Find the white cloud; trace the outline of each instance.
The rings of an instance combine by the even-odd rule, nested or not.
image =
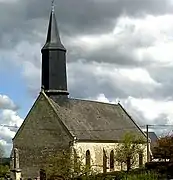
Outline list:
[[[107,45],[111,46],[109,45],[114,45],[115,41],[113,37],[112,38],[112,34],[103,34],[101,35],[87,35],[76,37],[71,38],[71,42],[70,43],[75,46],[79,46],[81,48],[86,51],[90,51],[94,52],[94,51],[99,49],[103,46]]]
[[[113,101],[108,100],[105,96],[104,94],[100,94],[96,97],[96,101],[100,102],[109,103],[115,104],[115,102]]]
[[[137,112],[141,112],[145,118],[146,119],[151,122],[158,118],[163,114],[167,115],[166,116],[165,123],[163,118],[163,124],[167,123],[168,124],[173,124],[173,110],[172,112],[173,105],[173,101],[161,101],[150,99],[146,99],[130,97],[128,99],[124,100],[124,104],[130,104],[136,111]]]
[[[11,143],[12,141],[13,136],[14,138],[15,132],[16,131],[12,131],[7,127],[0,127],[0,139],[6,142],[7,143]]]
[[[1,124],[6,124],[10,126],[15,126],[19,127],[23,121],[23,119],[18,116],[16,111],[10,110],[4,109],[6,110],[2,110],[1,115],[0,113]]]
[[[157,85],[159,86],[160,84],[156,82],[156,81],[152,79],[150,75],[146,69],[138,68],[130,68],[128,69],[120,69],[119,71],[122,75],[123,76],[127,77],[130,81],[134,81],[139,82],[146,84],[152,84],[157,86]]]
[[[12,139],[14,136],[17,130],[17,127],[20,127],[21,123],[22,125],[23,120],[17,113],[17,106],[8,96],[4,95],[0,95],[0,143],[4,146],[6,151],[6,155],[9,155],[11,147],[12,147]]]
[[[140,61],[144,61],[149,59],[153,61],[157,61],[159,63],[172,63],[173,55],[172,51],[173,47],[173,15],[167,14],[165,15],[155,16],[151,15],[147,15],[143,18],[130,18],[126,16],[122,17],[120,17],[114,30],[114,35],[117,37],[118,41],[122,42],[123,43],[129,47],[132,46],[133,49],[133,47],[135,42],[137,43],[138,47],[134,47],[133,51],[136,57],[136,60]]]
[[[157,133],[160,137],[160,135],[163,136],[171,133],[172,135],[173,121],[173,113],[172,109],[173,105],[173,101],[169,101],[169,100],[162,101],[151,99],[146,99],[130,97],[127,99],[121,99],[121,102],[126,109],[137,123],[140,125],[142,125],[142,128],[145,132],[146,130],[146,126],[147,124],[151,126],[149,126],[149,131],[153,131]]]
[[[0,109],[10,109],[14,110],[18,108],[14,103],[8,96],[4,95],[1,95],[0,93]]]

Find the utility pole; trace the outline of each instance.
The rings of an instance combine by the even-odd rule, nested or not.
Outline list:
[[[147,139],[147,162],[151,161],[150,160],[150,156],[149,147],[149,125],[146,125],[146,129]]]

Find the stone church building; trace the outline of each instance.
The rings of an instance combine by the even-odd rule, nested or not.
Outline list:
[[[114,159],[114,153],[116,146],[122,139],[125,132],[132,131],[141,136],[146,137],[144,133],[120,104],[111,104],[79,99],[73,99],[69,97],[69,93],[67,87],[66,62],[66,50],[61,42],[57,26],[54,10],[52,10],[50,16],[46,43],[41,50],[42,54],[42,89],[35,102],[18,131],[13,139],[13,149],[17,149],[19,153],[19,166],[22,171],[22,177],[27,178],[35,178],[39,176],[39,170],[45,162],[46,157],[52,153],[56,153],[60,150],[68,148],[81,149],[80,153],[91,160],[91,165],[98,167],[100,171],[104,171],[118,170],[119,167]],[[143,162],[147,161],[145,154]],[[16,168],[14,164],[13,162],[12,168]]]

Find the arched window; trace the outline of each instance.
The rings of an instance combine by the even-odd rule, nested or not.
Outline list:
[[[75,171],[79,170],[77,169],[78,167],[78,159],[77,154],[75,148],[74,151],[74,171]]]
[[[103,173],[106,173],[107,171],[107,158],[105,150],[103,148]]]
[[[139,154],[139,167],[143,166],[143,153],[141,151]]]
[[[113,149],[110,153],[110,170],[112,170],[113,172],[114,168],[114,152]]]
[[[74,163],[77,163],[77,154],[75,148],[74,151]]]
[[[127,171],[129,171],[131,167],[131,159],[128,155],[127,158],[127,163],[126,161],[127,167]]]
[[[89,167],[91,166],[91,158],[90,151],[88,149],[86,152],[86,166]]]

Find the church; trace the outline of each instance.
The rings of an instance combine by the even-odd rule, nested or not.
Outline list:
[[[144,133],[132,118],[120,104],[112,104],[86,100],[70,98],[67,86],[66,63],[66,50],[60,38],[54,9],[51,9],[46,42],[41,50],[42,56],[42,82],[41,91],[26,117],[23,123],[13,139],[13,150],[18,151],[19,163],[18,168],[20,167],[23,178],[35,178],[39,176],[40,169],[45,162],[46,157],[59,151],[68,148],[81,149],[80,153],[91,160],[91,165],[98,167],[100,172],[119,170],[119,167],[115,160],[113,155],[116,148],[117,143],[121,142],[123,135],[127,132],[131,131],[140,136],[147,137]],[[144,156],[143,162],[146,162],[146,152]],[[16,168],[14,163],[12,163],[13,168]]]

